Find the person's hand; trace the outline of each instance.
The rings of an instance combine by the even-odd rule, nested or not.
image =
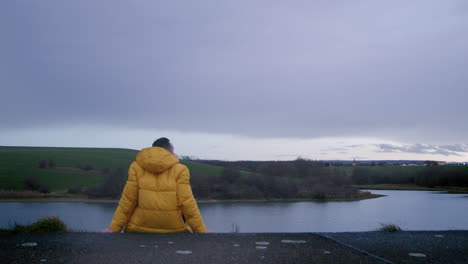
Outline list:
[[[100,231],[102,233],[112,233],[115,232],[110,229],[110,228],[106,228]]]

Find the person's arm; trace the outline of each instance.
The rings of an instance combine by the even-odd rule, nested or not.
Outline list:
[[[182,213],[185,218],[187,223],[190,227],[195,233],[203,233],[208,232],[202,218],[196,202],[194,198],[190,184],[190,177],[188,169],[184,168],[180,174],[177,180],[177,189],[178,201],[179,205],[182,209]]]
[[[125,186],[120,200],[117,208],[114,214],[114,216],[109,226],[109,229],[115,232],[120,232],[127,223],[135,208],[138,201],[138,193],[137,174],[135,166],[137,166],[133,162],[129,169],[128,174],[128,179]]]

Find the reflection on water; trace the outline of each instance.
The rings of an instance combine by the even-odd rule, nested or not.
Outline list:
[[[282,202],[232,203],[228,202],[218,203],[200,203],[199,206],[203,217],[209,229],[216,232],[231,232],[234,226],[238,226],[241,232],[334,232],[357,231],[369,231],[377,229],[381,223],[394,223],[407,230],[442,230],[457,229],[468,230],[468,201],[465,194],[451,194],[422,191],[372,191],[373,193],[387,195],[376,199],[348,202]],[[81,203],[59,202],[0,202],[0,227],[7,227],[15,223],[27,224],[45,216],[58,216],[72,229],[76,231],[97,231],[106,227],[111,219],[117,203]]]

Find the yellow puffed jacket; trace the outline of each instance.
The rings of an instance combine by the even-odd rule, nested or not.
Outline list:
[[[123,191],[122,196],[109,227],[113,232],[119,232],[125,227],[125,232],[154,232],[161,233],[184,232],[191,232],[201,233],[206,232],[206,228],[191,190],[189,179],[190,177],[188,168],[180,163],[177,157],[165,149],[158,147],[151,147],[142,150],[137,154],[136,159],[129,168],[128,179]]]

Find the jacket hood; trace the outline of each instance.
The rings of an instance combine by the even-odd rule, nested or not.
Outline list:
[[[179,159],[174,155],[165,149],[160,147],[150,147],[142,150],[137,154],[136,161],[142,168],[153,173],[160,173],[170,168],[176,164],[179,163]]]

